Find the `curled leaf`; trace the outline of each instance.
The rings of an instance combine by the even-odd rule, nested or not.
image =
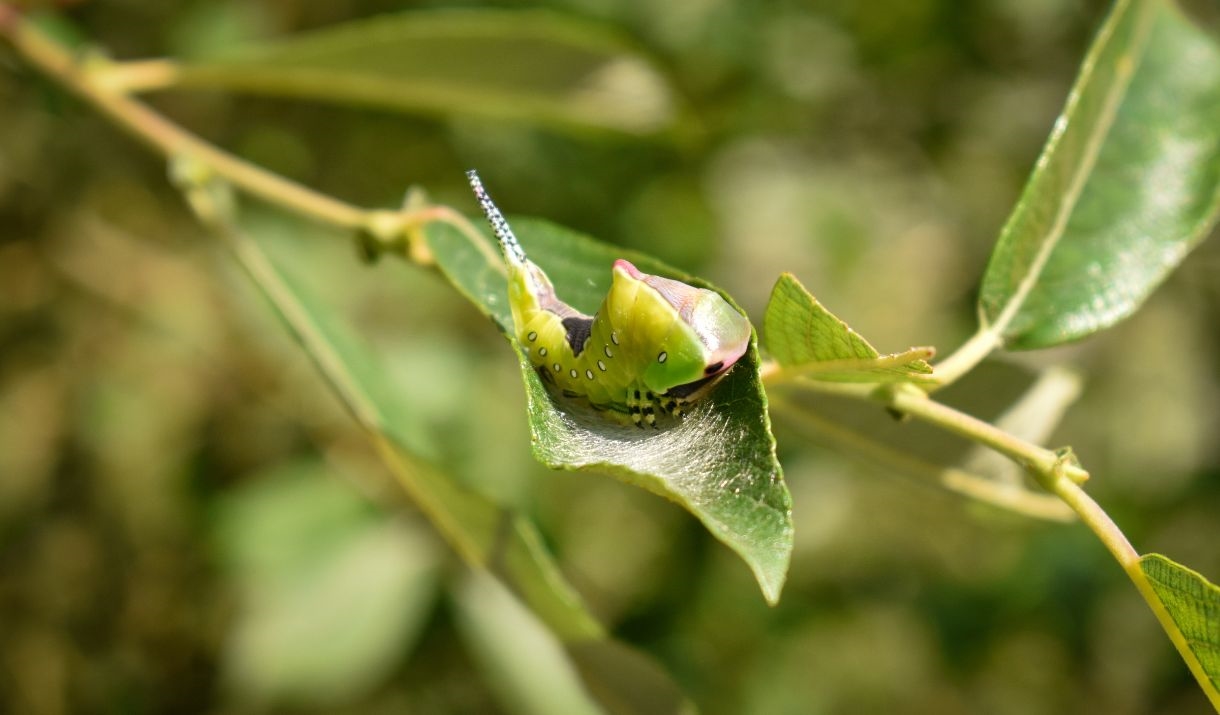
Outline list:
[[[677,502],[704,523],[710,532],[739,554],[752,569],[768,601],[776,602],[784,581],[793,544],[790,497],[775,452],[765,397],[759,379],[757,350],[752,341],[748,352],[716,388],[677,424],[661,430],[646,430],[614,421],[574,401],[565,401],[550,394],[515,342],[525,384],[535,457],[551,468],[603,471]],[[542,221],[513,219],[513,227],[531,259],[542,266],[565,301],[592,314],[608,289],[613,261],[626,257],[644,271],[711,288],[702,282],[677,273],[649,257],[625,252]],[[425,230],[429,244],[444,274],[510,336],[513,332],[502,265],[481,233],[437,222]]]

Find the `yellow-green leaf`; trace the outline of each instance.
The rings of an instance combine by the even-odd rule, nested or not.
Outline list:
[[[1197,660],[1197,667],[1203,671],[1196,674],[1215,707],[1220,708],[1220,588],[1196,572],[1158,554],[1146,554],[1139,559],[1140,568],[1152,585],[1153,589]],[[1196,664],[1189,664],[1194,671]]]
[[[861,336],[822,306],[791,274],[784,273],[777,281],[766,310],[764,321],[764,342],[769,352],[781,366],[797,370],[803,375],[816,379],[841,382],[894,382],[917,381],[932,374],[932,367],[925,361],[935,354],[931,347],[916,347],[900,353],[882,355]]]

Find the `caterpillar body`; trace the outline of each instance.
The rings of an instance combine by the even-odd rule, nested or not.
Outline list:
[[[470,185],[498,240],[507,265],[509,300],[517,340],[542,378],[568,398],[586,398],[593,408],[628,416],[635,425],[657,427],[658,416],[677,416],[708,392],[747,351],[751,335],[750,322],[716,292],[642,272],[625,259],[614,261],[610,289],[595,315],[585,315],[558,298],[549,277],[526,256],[505,218],[490,199],[474,169],[467,172]]]

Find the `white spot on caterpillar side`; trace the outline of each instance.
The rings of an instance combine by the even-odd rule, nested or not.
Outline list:
[[[665,363],[668,357],[667,352],[661,351],[659,354],[657,359],[659,363]]]
[[[573,368],[573,369],[570,370],[570,376],[573,378],[577,378],[578,374],[577,370]]]
[[[545,357],[548,353],[547,349],[545,347],[541,347],[539,351],[539,355],[543,357]]]
[[[613,358],[613,354],[608,345],[604,347],[604,353],[607,358]]]
[[[599,359],[596,363],[599,369],[599,370],[604,371],[603,372],[607,370],[607,368],[604,362],[600,360]]]
[[[531,342],[532,342],[536,341],[537,337],[537,333],[536,331],[532,331],[527,335],[527,339]]]
[[[620,345],[619,340],[615,331],[611,331],[611,340],[614,345]]]
[[[592,371],[592,370],[587,369],[585,372],[587,379],[592,380],[594,379],[594,375]]]

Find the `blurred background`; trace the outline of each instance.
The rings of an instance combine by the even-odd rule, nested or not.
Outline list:
[[[480,622],[463,593],[464,569],[380,465],[363,436],[222,246],[200,229],[166,179],[165,163],[0,49],[0,711],[15,713],[514,713],[471,644]],[[149,101],[176,121],[255,163],[362,206],[397,207],[408,186],[423,187],[435,201],[474,211],[461,172],[476,166],[506,211],[536,215],[656,256],[726,287],[758,322],[776,275],[788,270],[883,352],[929,343],[948,353],[974,329],[973,295],[993,242],[1051,126],[1107,4],[1093,0],[883,0],[879,2],[556,0],[498,3],[501,8],[545,7],[620,35],[654,62],[681,111],[667,131],[639,136],[462,115],[429,116],[206,91],[156,93]],[[392,259],[362,266],[349,238],[254,204],[261,235],[380,353],[429,456],[463,484],[534,517],[568,576],[617,636],[654,656],[706,713],[1208,713],[1208,704],[1144,604],[1102,546],[1082,526],[1025,520],[844,457],[776,415],[781,459],[794,500],[797,548],[782,603],[769,609],[745,566],[678,508],[606,477],[545,471],[531,459],[518,369],[497,330],[436,275]],[[1206,242],[1131,321],[1077,346],[1021,356],[966,380],[946,398],[991,418],[1036,368],[1064,363],[1083,377],[1083,396],[1048,443],[1072,444],[1094,476],[1088,487],[1141,551],[1159,551],[1220,581],[1220,246]],[[376,0],[124,0],[62,3],[64,25],[121,59],[189,56],[383,13],[463,5]]]

